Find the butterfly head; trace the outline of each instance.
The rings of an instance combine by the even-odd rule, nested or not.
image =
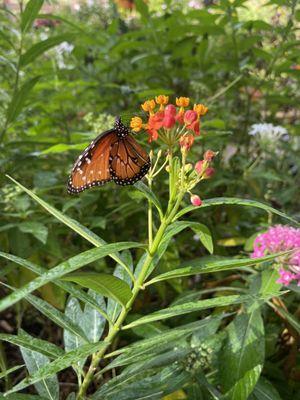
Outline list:
[[[120,117],[117,117],[115,121],[114,127],[116,131],[118,137],[120,138],[124,138],[129,134],[129,130],[122,122]]]

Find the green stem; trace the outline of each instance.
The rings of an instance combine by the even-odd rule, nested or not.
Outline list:
[[[77,395],[77,400],[84,400],[88,388],[94,376],[96,370],[107,349],[111,344],[122,327],[122,325],[126,318],[139,292],[142,288],[155,254],[160,244],[166,229],[174,217],[179,207],[184,194],[183,192],[180,192],[177,197],[176,203],[169,212],[167,211],[156,234],[151,246],[149,246],[149,251],[139,275],[134,285],[132,292],[132,297],[122,310],[117,320],[110,330],[106,338],[104,339],[105,345],[103,349],[93,355],[91,364]]]
[[[152,202],[150,201],[148,201],[148,244],[149,248],[151,248],[153,241],[153,213]],[[151,191],[152,189],[152,177],[149,177],[148,180],[148,185]]]

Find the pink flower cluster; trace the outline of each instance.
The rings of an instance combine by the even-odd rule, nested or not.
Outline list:
[[[277,281],[277,283],[281,283],[286,286],[290,284],[293,281],[297,281],[299,287],[300,285],[300,230],[289,226],[278,225],[268,229],[268,231],[257,236],[254,243],[254,250],[251,256],[255,258],[263,257],[267,255],[294,249],[295,251],[288,258],[285,264],[279,270],[280,277]]]

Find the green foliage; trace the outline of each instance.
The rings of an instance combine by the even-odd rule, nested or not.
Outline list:
[[[0,10],[0,158],[1,174],[0,204],[1,290],[0,379],[0,399],[15,400],[84,400],[87,391],[91,399],[120,400],[145,399],[299,400],[299,289],[295,284],[283,288],[277,282],[279,265],[290,253],[275,254],[256,259],[250,257],[255,237],[272,225],[282,223],[299,226],[299,122],[297,107],[299,103],[299,7],[296,1],[202,1],[196,2],[168,0],[136,0],[131,11],[114,2],[81,2],[80,10],[74,11],[73,2],[55,5],[41,0],[28,0],[12,8],[5,3]],[[190,97],[193,103],[204,103],[210,110],[201,123],[201,133],[188,153],[188,162],[195,164],[208,148],[216,151],[214,178],[200,183],[201,207],[190,206],[188,193],[180,193],[181,155],[177,143],[172,159],[167,144],[146,143],[146,135],[140,132],[135,137],[151,155],[152,167],[157,162],[157,173],[129,188],[120,188],[112,183],[70,199],[64,188],[74,159],[96,136],[112,127],[115,116],[120,115],[127,124],[133,115],[140,115],[139,103],[160,94]],[[278,139],[249,134],[252,125],[265,122],[285,127],[288,135]]]

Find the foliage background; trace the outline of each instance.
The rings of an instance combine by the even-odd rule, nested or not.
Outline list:
[[[2,250],[51,268],[60,261],[89,248],[88,244],[39,208],[27,195],[8,181],[4,174],[9,174],[48,202],[97,233],[108,242],[145,240],[146,224],[143,201],[131,188],[120,189],[114,185],[83,193],[79,198],[66,195],[65,183],[75,157],[96,134],[110,127],[115,114],[134,115],[143,100],[162,93],[172,96],[184,95],[209,106],[209,113],[202,125],[202,136],[192,150],[192,161],[197,161],[208,147],[220,152],[215,165],[217,173],[209,185],[200,188],[201,198],[233,196],[264,201],[295,218],[299,217],[299,64],[299,26],[300,12],[296,1],[159,1],[143,2],[139,0],[132,6],[130,1],[73,3],[49,2],[44,4],[39,21],[48,21],[48,26],[35,22],[34,27],[21,33],[19,20],[10,12],[18,14],[17,4],[3,1],[0,14],[1,74],[0,78],[1,176],[1,211],[0,242]],[[212,232],[217,256],[245,255],[251,251],[255,235],[280,220],[252,209],[227,206],[192,216],[195,221],[205,223]],[[280,343],[285,325],[274,315],[266,318],[267,361],[263,375],[275,386],[282,399],[300,398],[297,383],[299,376],[294,347]],[[134,310],[136,314],[152,311],[170,302],[187,290],[240,284],[240,276],[219,273],[203,280],[180,279],[159,284],[139,298]],[[32,334],[60,344],[63,335],[23,301],[3,317],[3,329],[13,332],[20,326]],[[187,260],[210,256],[189,231],[174,239],[158,272],[170,270]],[[265,122],[285,126],[290,139],[270,144],[251,138],[248,134],[251,124]],[[0,275],[11,285],[19,287],[33,278],[32,273],[11,263],[4,263]],[[41,297],[62,311],[65,307],[66,293],[49,283],[40,290]],[[163,176],[153,187],[163,202],[167,200],[166,182]],[[111,271],[114,266],[111,260],[103,259],[94,264],[96,271]],[[294,294],[287,300],[291,313],[300,314]],[[35,44],[47,40],[50,48],[36,47],[34,52],[30,51]],[[122,338],[126,344],[137,337],[132,334]],[[145,145],[146,134],[138,137]],[[6,364],[3,350],[1,364]],[[7,351],[17,357],[9,346]]]

